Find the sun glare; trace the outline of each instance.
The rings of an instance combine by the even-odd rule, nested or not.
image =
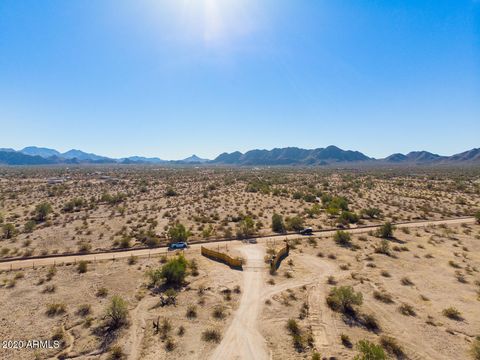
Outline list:
[[[226,45],[235,40],[252,32],[255,28],[251,12],[254,4],[248,0],[183,0],[181,3],[181,10],[180,21],[182,25],[182,31],[186,31],[193,38],[200,39],[208,46],[219,46]],[[177,6],[180,2],[176,2]]]

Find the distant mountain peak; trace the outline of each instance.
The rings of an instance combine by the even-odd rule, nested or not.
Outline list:
[[[212,163],[247,165],[266,165],[270,166],[279,165],[323,165],[331,163],[342,162],[367,161],[372,159],[359,152],[347,150],[343,150],[335,146],[331,145],[326,148],[321,148],[309,150],[295,147],[279,148],[275,148],[271,150],[251,150],[243,154],[239,152],[229,153],[223,153],[216,158]]]
[[[91,161],[108,160],[109,158],[91,153],[87,153],[83,151],[76,149],[72,149],[68,151],[59,155],[62,157],[68,159],[88,160]]]
[[[25,155],[34,156],[39,156],[44,158],[48,158],[54,156],[58,156],[61,154],[57,150],[48,148],[32,146],[28,146],[19,151]]]
[[[209,161],[208,159],[204,159],[197,156],[198,155],[193,154],[193,155],[182,160],[180,161],[187,163],[203,163]]]

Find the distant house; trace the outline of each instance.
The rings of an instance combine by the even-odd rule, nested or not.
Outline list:
[[[63,178],[49,178],[47,181],[48,184],[51,185],[57,184],[61,184],[65,182],[65,179]]]

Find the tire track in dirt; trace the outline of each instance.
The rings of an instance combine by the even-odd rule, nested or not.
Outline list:
[[[326,286],[326,282],[327,278],[337,272],[335,265],[319,258],[307,254],[303,254],[296,259],[305,266],[309,268],[318,276],[314,284],[308,291],[307,298],[307,302],[309,306],[308,317],[308,322],[312,332],[317,350],[325,349],[328,347],[335,347],[337,337],[339,332],[334,319],[330,316],[325,302]]]
[[[152,307],[159,300],[155,298],[150,299],[144,299],[140,301],[131,313],[130,316],[133,320],[129,330],[129,338],[127,341],[126,347],[129,349],[128,356],[128,360],[135,360],[139,359],[141,349],[141,345],[143,340],[146,328],[146,322],[144,316],[144,312],[148,309]]]

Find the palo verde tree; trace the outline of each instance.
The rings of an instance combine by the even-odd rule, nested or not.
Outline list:
[[[291,217],[287,217],[286,220],[286,226],[288,230],[296,231],[300,231],[301,230],[304,228],[304,222],[303,218],[297,215],[298,216]]]
[[[38,204],[35,209],[35,219],[39,222],[45,222],[48,216],[53,210],[51,204],[47,202],[43,202],[39,204]]]
[[[147,275],[150,279],[150,285],[157,287],[164,283],[168,286],[178,286],[182,285],[186,276],[187,272],[188,262],[182,254],[178,255],[170,260],[160,268],[148,271]]]
[[[249,216],[245,216],[239,223],[237,227],[237,236],[241,238],[247,238],[253,236],[255,232],[255,223],[253,219]]]
[[[3,234],[3,238],[8,239],[10,239],[16,236],[17,232],[17,231],[14,225],[10,223],[7,223],[2,226]]]
[[[105,312],[106,325],[109,331],[114,331],[127,324],[128,320],[128,306],[126,301],[119,296],[116,295],[112,297],[112,299]]]
[[[274,213],[272,217],[272,228],[273,232],[280,233],[284,233],[285,231],[285,226],[283,218],[280,214]]]
[[[170,242],[186,242],[191,234],[192,233],[188,230],[186,228],[183,224],[179,223],[175,224],[169,228],[168,232],[168,236],[170,240]]]

